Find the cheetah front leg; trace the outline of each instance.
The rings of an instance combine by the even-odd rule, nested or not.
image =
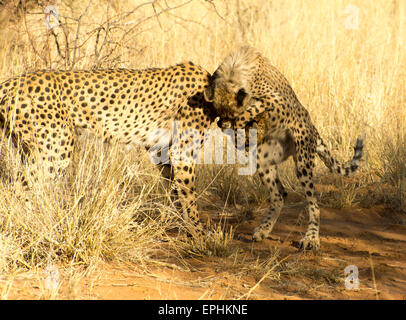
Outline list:
[[[197,208],[195,192],[195,163],[177,162],[173,162],[174,180],[174,187],[176,190],[178,205],[182,211],[183,217],[187,227],[188,231],[191,235],[195,236],[200,234],[203,232],[203,228],[200,222]]]
[[[200,155],[202,139],[202,135],[200,131],[193,127],[182,119],[173,122],[172,133],[172,144],[169,151],[169,155],[174,175],[173,185],[177,194],[177,205],[180,207],[188,234],[194,237],[198,237],[204,233],[204,228],[200,222],[197,208],[195,184],[196,176],[196,164]]]

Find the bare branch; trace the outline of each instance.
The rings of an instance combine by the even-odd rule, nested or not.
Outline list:
[[[163,28],[160,21],[158,14],[155,7],[155,3],[156,2],[152,3],[152,6],[156,17],[159,25],[162,30]]]
[[[218,11],[216,6],[213,1],[214,0],[206,0],[204,1],[210,4],[210,5],[213,9],[217,15],[218,16],[227,24],[230,26],[233,25],[227,21]]]
[[[77,21],[78,22],[77,26],[75,39],[74,41],[73,54],[72,61],[70,67],[70,69],[74,69],[73,68],[76,63],[76,56],[78,48],[77,44],[79,40],[79,34],[81,26],[83,16],[85,15],[90,7],[92,0],[89,0],[87,7],[85,9],[79,17]]]
[[[29,30],[26,22],[26,31],[28,35],[32,49],[36,55],[48,66],[52,67],[50,64],[52,50],[47,39],[52,38],[52,43],[56,53],[58,67],[63,64],[63,68],[69,70],[74,69],[77,64],[85,58],[81,53],[84,47],[92,40],[92,53],[90,56],[93,61],[92,66],[97,68],[105,64],[120,63],[118,59],[122,54],[120,50],[124,50],[139,51],[131,45],[139,35],[150,30],[145,25],[153,19],[157,19],[160,28],[165,32],[164,26],[161,22],[160,16],[168,13],[171,17],[175,17],[175,23],[186,22],[180,25],[187,29],[187,27],[191,22],[206,27],[198,22],[181,17],[171,13],[176,10],[188,5],[194,0],[186,0],[176,5],[169,5],[166,1],[160,2],[156,0],[152,1],[145,1],[129,11],[116,14],[111,14],[111,2],[107,1],[105,15],[99,23],[88,23],[85,18],[88,14],[94,2],[93,0],[88,0],[85,7],[77,17],[74,12],[71,17],[67,14],[59,14],[59,29],[51,29],[47,30],[46,39],[41,41],[45,41],[43,48],[47,50],[48,56],[39,50],[37,40],[32,37],[32,30]],[[144,8],[152,8],[151,14],[144,15],[138,14]],[[136,19],[130,19],[135,15]]]

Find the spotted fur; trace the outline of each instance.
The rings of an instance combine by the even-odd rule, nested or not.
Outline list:
[[[243,47],[229,54],[213,74],[210,85],[205,90],[205,99],[213,103],[223,122],[222,126],[226,127],[231,123],[234,128],[248,128],[254,123],[259,129],[258,137],[257,162],[259,175],[265,185],[270,189],[271,206],[263,222],[254,230],[253,239],[257,241],[264,239],[270,234],[280,214],[286,195],[285,190],[278,176],[277,166],[292,155],[296,166],[296,174],[305,192],[309,221],[307,231],[300,243],[301,248],[318,250],[320,246],[319,233],[319,209],[315,195],[315,189],[313,179],[313,171],[315,164],[315,158],[317,154],[331,171],[347,176],[358,169],[362,155],[363,143],[361,139],[357,140],[353,159],[348,163],[342,164],[335,160],[312,123],[308,111],[302,106],[286,78],[261,54],[251,47]]]
[[[23,75],[6,81],[0,84],[0,124],[7,134],[23,145],[29,161],[33,166],[32,175],[38,175],[38,168],[42,168],[49,178],[53,178],[66,168],[71,160],[75,139],[75,128],[84,128],[89,130],[108,141],[117,142],[129,145],[141,144],[148,148],[156,145],[161,137],[154,135],[157,128],[166,133],[174,132],[173,124],[176,123],[176,130],[180,133],[192,128],[203,136],[203,130],[208,128],[217,116],[210,104],[206,103],[203,98],[203,90],[208,84],[209,74],[200,67],[190,62],[164,68],[137,70],[122,69],[91,71],[40,71]],[[170,161],[161,165],[172,166],[173,177],[182,210],[186,219],[199,229],[198,217],[195,199],[195,157],[192,149],[193,143],[200,143],[198,135],[189,134],[183,139],[172,139],[168,140]],[[172,161],[172,154],[178,152],[188,155],[190,159],[183,158],[178,161]]]

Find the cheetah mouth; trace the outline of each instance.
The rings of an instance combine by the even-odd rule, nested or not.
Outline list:
[[[219,121],[218,122],[218,126],[223,129],[228,129],[233,128],[233,119],[228,118],[224,117],[220,117]]]

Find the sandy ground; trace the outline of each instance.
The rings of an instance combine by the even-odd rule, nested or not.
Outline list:
[[[7,295],[3,286],[3,295],[10,299],[32,299],[45,298],[70,299],[268,299],[406,299],[406,214],[391,212],[381,206],[367,209],[339,209],[321,208],[321,249],[319,253],[297,252],[297,241],[304,235],[305,223],[298,225],[298,215],[303,209],[304,202],[289,196],[287,204],[271,236],[261,243],[253,243],[250,238],[254,227],[260,222],[262,210],[257,208],[255,214],[236,225],[235,236],[233,242],[238,254],[227,257],[190,256],[177,260],[170,257],[162,258],[162,263],[145,268],[141,266],[121,263],[101,263],[93,270],[77,277],[62,275],[62,284],[56,295],[44,294],[43,283],[43,273],[17,275],[7,289]],[[355,266],[358,271],[359,286],[356,290],[346,287],[346,277],[345,270],[346,266]],[[277,253],[277,261],[283,261],[272,269],[272,265],[266,267],[265,262]],[[202,210],[205,214],[215,216],[213,212]]]

